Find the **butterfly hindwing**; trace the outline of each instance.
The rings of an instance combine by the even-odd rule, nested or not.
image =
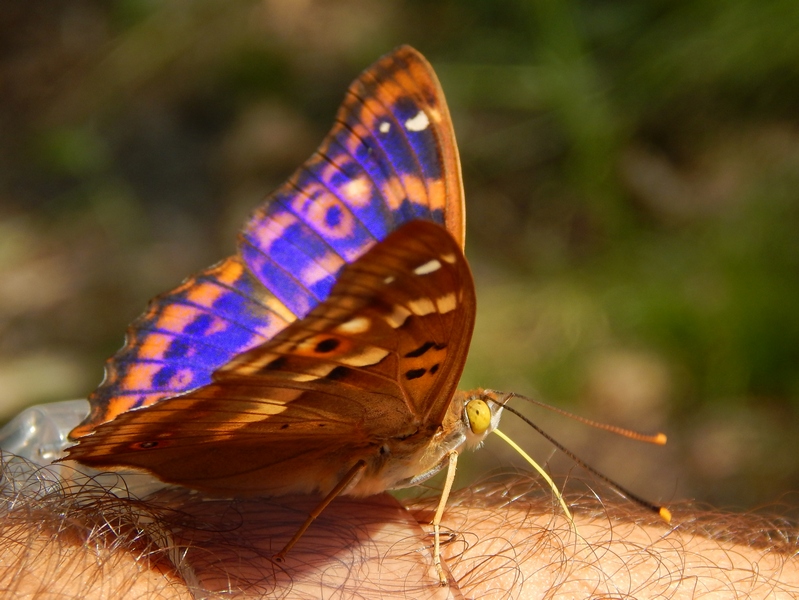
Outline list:
[[[332,130],[315,154],[253,213],[239,238],[238,254],[188,279],[181,286],[153,300],[146,312],[129,326],[125,345],[106,364],[106,379],[90,397],[91,415],[69,435],[74,440],[90,435],[96,427],[125,413],[210,384],[214,372],[237,356],[265,343],[298,318],[302,319],[329,296],[342,268],[360,258],[369,248],[412,219],[422,219],[445,225],[461,250],[463,246],[463,197],[457,149],[446,103],[432,68],[418,52],[404,45],[366,70],[350,87]]]
[[[268,341],[236,357],[215,373],[213,383],[178,397],[165,399],[147,408],[130,411],[101,426],[70,450],[70,457],[94,467],[124,466],[144,469],[167,481],[219,494],[275,494],[329,490],[357,460],[365,460],[377,470],[382,450],[398,440],[430,439],[442,423],[464,365],[475,317],[475,297],[471,276],[459,244],[441,227],[426,221],[414,221],[402,227],[343,270],[327,299]],[[408,477],[407,473],[397,473],[393,479]]]

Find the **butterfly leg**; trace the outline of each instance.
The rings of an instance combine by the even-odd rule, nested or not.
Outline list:
[[[365,461],[359,459],[345,476],[325,497],[314,509],[302,525],[281,551],[274,555],[273,559],[278,562],[283,562],[287,553],[298,541],[313,522],[332,501],[336,497],[349,486],[349,485],[366,467]]]
[[[448,578],[441,564],[440,547],[440,524],[447,501],[454,481],[458,456],[458,451],[451,451],[448,456],[448,466],[446,479],[442,491],[439,503],[433,520],[434,534],[434,564],[442,586],[448,585]]]

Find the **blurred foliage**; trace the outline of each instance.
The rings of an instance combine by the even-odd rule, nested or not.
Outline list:
[[[625,426],[668,430],[673,440],[665,451],[631,451],[624,441],[601,447],[596,434],[553,423],[579,455],[653,497],[695,496],[719,503],[745,505],[774,500],[781,491],[799,488],[799,310],[799,128],[795,108],[799,103],[799,4],[791,0],[489,1],[250,0],[231,4],[221,0],[5,2],[0,12],[0,396],[6,418],[25,404],[85,395],[99,377],[101,361],[118,347],[125,325],[141,311],[147,299],[234,250],[235,231],[255,204],[304,160],[321,140],[347,85],[361,69],[399,43],[411,43],[425,54],[439,73],[454,116],[462,156],[468,208],[468,253],[478,281],[479,320],[464,384],[542,393],[546,399]]]

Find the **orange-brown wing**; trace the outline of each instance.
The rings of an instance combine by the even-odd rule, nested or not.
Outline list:
[[[165,481],[224,495],[305,493],[330,490],[356,461],[376,456],[388,442],[416,436],[424,442],[438,430],[456,388],[466,357],[476,314],[473,280],[459,244],[440,225],[412,220],[370,250],[358,260],[345,267],[327,299],[272,340],[242,354],[215,373],[213,383],[189,393],[117,416],[112,422],[102,424],[69,451],[69,457],[96,468],[129,467],[147,470]]]

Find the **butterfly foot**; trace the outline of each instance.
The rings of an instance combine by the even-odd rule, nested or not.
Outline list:
[[[445,571],[440,563],[435,565],[438,575],[441,588],[442,587],[449,587],[449,579]]]
[[[282,550],[272,556],[272,560],[276,563],[284,563],[285,561],[285,550]]]

